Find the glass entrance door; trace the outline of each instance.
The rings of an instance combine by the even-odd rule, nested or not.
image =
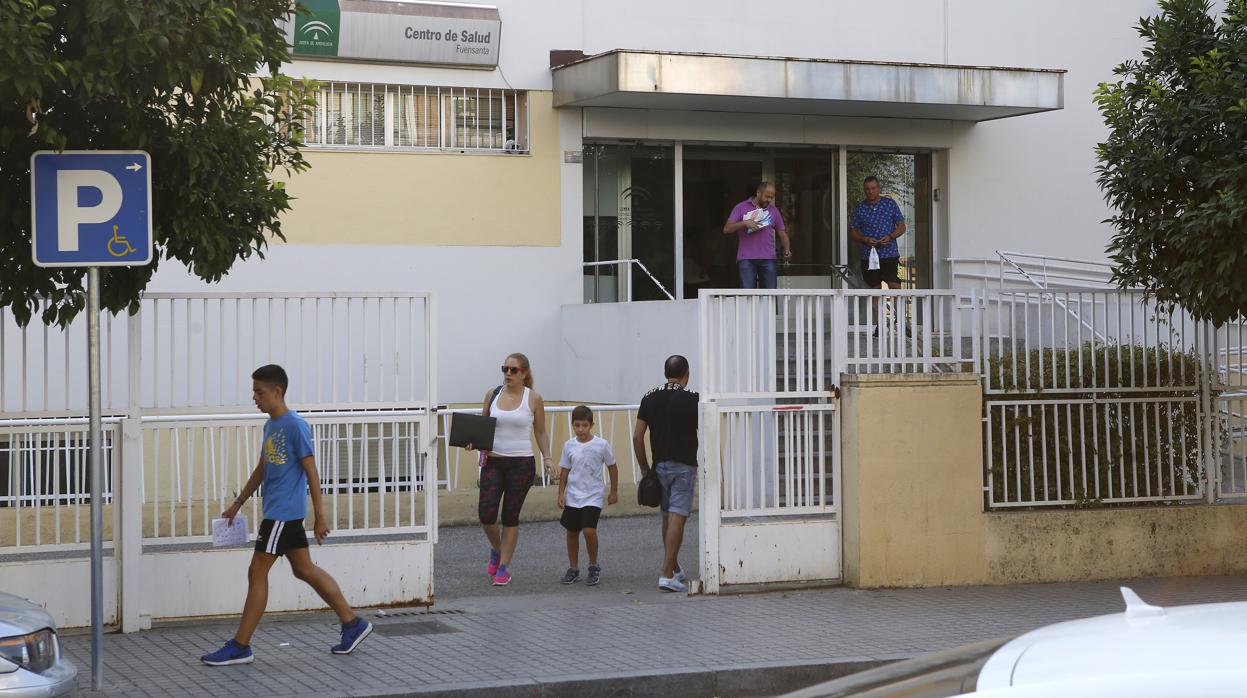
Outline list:
[[[932,214],[931,153],[906,153],[850,150],[847,154],[847,199],[845,203],[847,218],[851,220],[852,209],[864,199],[863,182],[867,176],[875,176],[880,182],[882,196],[891,198],[897,202],[905,218],[906,232],[897,242],[900,253],[898,273],[904,288],[926,289],[933,288],[932,243]],[[848,259],[855,278],[861,278],[857,272],[863,252],[861,246],[849,239],[848,244]]]
[[[834,265],[839,263],[840,249],[836,201],[837,191],[836,176],[838,172],[835,150],[780,152],[775,153],[773,179],[776,186],[776,203],[785,221],[791,243],[792,259],[779,265],[778,287],[784,289],[840,287],[841,277],[835,274]]]
[[[684,299],[697,298],[698,290],[704,288],[734,288],[740,284],[736,264],[737,236],[726,236],[721,232],[725,222],[734,206],[753,195],[759,182],[765,177],[763,157],[748,154],[686,147],[683,165]]]
[[[586,302],[609,302],[629,300],[668,300],[668,291],[673,294],[675,274],[674,177],[673,147],[623,144],[585,144],[583,165],[584,215],[584,297]]]
[[[684,298],[696,298],[699,288],[739,288],[739,274],[736,267],[737,236],[723,236],[722,229],[733,207],[753,195],[762,180],[775,184],[776,201],[791,241],[793,256],[788,264],[779,264],[779,288],[826,288],[832,286],[832,268],[839,251],[835,197],[836,151],[829,149],[766,147],[741,148],[685,145],[683,149],[683,172]]]

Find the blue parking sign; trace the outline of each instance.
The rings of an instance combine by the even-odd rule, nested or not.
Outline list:
[[[149,154],[143,151],[102,151],[37,151],[31,158],[32,206],[32,250],[35,264],[44,267],[111,266],[140,266],[149,264],[154,256],[151,216],[151,171]]]

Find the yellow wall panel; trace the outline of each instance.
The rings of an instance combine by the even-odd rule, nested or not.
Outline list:
[[[282,221],[287,242],[296,244],[429,245],[498,245],[557,246],[561,244],[560,213],[558,115],[551,106],[551,92],[529,92],[530,154],[520,155],[386,151],[338,151],[309,148],[305,150],[311,169],[293,176],[287,187],[296,199]]]

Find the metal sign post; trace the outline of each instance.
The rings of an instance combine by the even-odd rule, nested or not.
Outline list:
[[[90,484],[90,556],[92,647],[92,688],[101,691],[103,674],[103,521],[102,516],[103,474],[104,468],[102,440],[100,375],[99,286],[99,267],[88,267],[87,311],[88,317],[89,442]]]
[[[151,178],[150,157],[145,151],[38,151],[31,157],[32,254],[35,264],[46,267],[87,267],[87,290],[89,426],[92,679],[92,690],[102,690],[104,669],[103,654],[104,599],[103,594],[103,516],[104,471],[100,361],[100,266],[142,266],[151,262],[154,250],[151,217]]]

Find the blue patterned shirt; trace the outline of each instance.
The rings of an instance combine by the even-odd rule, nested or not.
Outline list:
[[[873,206],[866,201],[861,201],[853,208],[850,220],[850,228],[858,230],[861,235],[878,240],[892,233],[897,223],[903,222],[904,218],[897,203],[892,198],[883,197]],[[878,256],[882,259],[899,257],[899,247],[894,239],[885,245],[877,246]],[[871,247],[862,244],[861,259],[868,260]]]
[[[306,474],[301,463],[302,459],[313,454],[314,449],[310,427],[305,420],[294,411],[289,411],[277,418],[269,420],[264,424],[262,454],[264,465],[263,492],[263,518],[281,521],[287,521],[305,518],[307,511],[308,483]]]

